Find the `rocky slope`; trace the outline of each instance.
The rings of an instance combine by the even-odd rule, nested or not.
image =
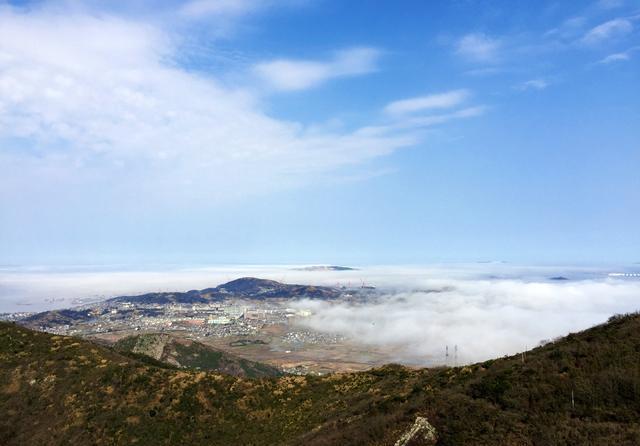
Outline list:
[[[174,367],[213,371],[235,376],[253,378],[272,376],[281,376],[282,374],[277,368],[261,363],[247,360],[225,352],[217,350],[198,342],[165,334],[146,334],[128,337],[120,340],[113,347],[120,352],[129,352],[150,357],[156,360]]]

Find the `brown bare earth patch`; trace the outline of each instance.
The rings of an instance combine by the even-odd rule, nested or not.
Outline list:
[[[136,416],[138,415],[134,416],[129,416],[125,419],[126,423],[133,425],[141,424],[140,423],[140,416]]]
[[[21,378],[20,369],[16,368],[10,375],[7,383],[3,387],[3,393],[11,394],[19,392],[21,387]]]

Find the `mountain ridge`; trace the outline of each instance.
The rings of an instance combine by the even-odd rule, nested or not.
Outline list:
[[[315,376],[249,379],[215,373],[163,368],[77,338],[35,332],[11,323],[0,323],[0,413],[0,445],[130,444],[261,445],[394,445],[418,418],[428,421],[437,434],[437,445],[640,445],[640,315],[616,316],[606,323],[520,354],[460,367],[413,370],[393,364],[363,372]]]

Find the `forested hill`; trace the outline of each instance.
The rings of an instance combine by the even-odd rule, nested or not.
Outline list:
[[[113,347],[118,351],[124,353],[131,353],[135,355],[143,355],[166,364],[180,368],[187,368],[197,370],[209,370],[235,376],[253,378],[284,375],[277,368],[261,363],[245,359],[192,340],[164,333],[154,333],[152,334],[143,334],[124,338],[118,341]]]
[[[192,444],[197,445],[394,445],[419,416],[427,419],[437,432],[437,445],[640,445],[640,318],[637,314],[615,318],[604,324],[526,353],[463,367],[414,370],[392,365],[365,372],[323,376],[245,379],[208,372],[178,370],[155,365],[79,339],[36,332],[12,324],[0,323],[0,445],[130,445]],[[411,444],[434,444],[419,435]]]

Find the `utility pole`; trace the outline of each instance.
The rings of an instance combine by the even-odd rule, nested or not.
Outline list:
[[[454,366],[457,367],[458,365],[458,346],[456,345],[454,345]]]
[[[446,345],[445,354],[445,365],[448,365],[448,358],[449,356],[448,345]]]
[[[575,410],[574,392],[573,388],[572,387],[571,394],[571,400],[572,410]]]

